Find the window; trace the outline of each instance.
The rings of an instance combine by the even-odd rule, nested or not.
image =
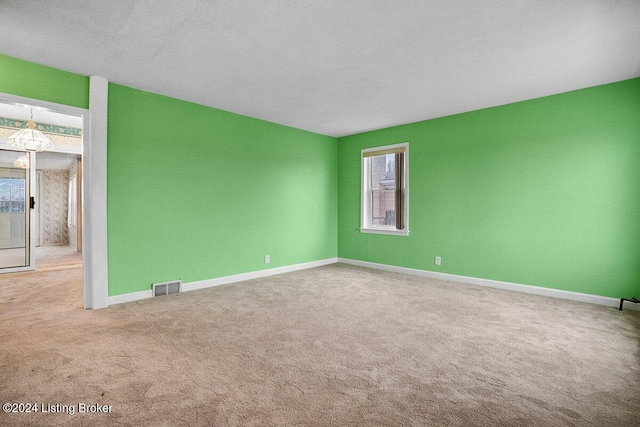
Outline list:
[[[0,212],[5,213],[25,213],[25,178],[6,176],[0,176]],[[23,176],[24,172],[20,170]],[[7,176],[11,174],[3,174]]]
[[[361,212],[361,232],[367,233],[390,234],[408,236],[408,143],[393,145],[362,150],[362,189]]]

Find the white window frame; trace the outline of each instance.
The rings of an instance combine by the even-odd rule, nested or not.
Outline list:
[[[373,147],[361,150],[361,222],[360,229],[361,233],[383,234],[390,235],[408,236],[409,232],[409,142],[377,147]],[[372,192],[370,186],[371,181],[370,176],[370,165],[372,157],[365,157],[365,154],[371,152],[397,149],[401,147],[404,151],[404,168],[402,172],[402,191],[404,196],[403,201],[403,229],[397,229],[393,226],[375,226],[371,223],[372,197]]]

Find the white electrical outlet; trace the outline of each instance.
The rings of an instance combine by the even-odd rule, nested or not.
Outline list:
[[[441,265],[441,258],[440,256],[436,256],[435,259],[435,265],[439,265],[437,266]]]
[[[265,255],[264,260],[265,263],[268,264],[270,263],[270,255]]]

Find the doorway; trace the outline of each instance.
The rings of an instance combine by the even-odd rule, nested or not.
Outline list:
[[[82,132],[84,121],[82,115],[77,116],[53,111],[36,105],[0,102],[0,273],[76,267],[82,267]],[[53,150],[41,152],[19,151],[7,144],[7,138],[25,128],[29,120],[35,121],[37,130],[53,143]]]
[[[35,247],[36,271],[47,269],[78,268],[82,266],[82,156],[77,154],[50,152],[36,153],[36,186],[35,209]]]
[[[82,253],[83,263],[83,307],[89,309],[99,309],[109,306],[108,284],[106,196],[107,192],[106,172],[107,158],[107,132],[108,80],[98,76],[91,76],[89,80],[89,108],[82,108],[0,92],[0,108],[4,105],[21,106],[34,106],[43,110],[81,118],[82,122],[82,129],[86,130],[82,137],[82,153],[83,159],[82,186],[83,202],[82,221],[84,230],[82,235],[83,249]],[[6,148],[5,139],[0,135],[0,149]],[[90,187],[92,191],[84,191]]]

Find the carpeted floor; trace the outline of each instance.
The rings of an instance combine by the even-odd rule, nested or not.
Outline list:
[[[67,245],[54,245],[52,246],[40,246],[35,248],[36,260],[36,269],[40,270],[62,268],[82,267],[82,252],[77,252]],[[23,266],[28,262],[25,258],[25,248],[14,248],[12,249],[4,249],[0,250],[0,268],[7,268]]]
[[[89,311],[81,310],[81,268],[0,276],[0,403],[8,402],[69,405],[75,413],[0,413],[0,425],[16,425],[287,426],[640,426],[640,312],[605,307],[377,271],[339,264],[325,267]],[[111,405],[111,413],[78,413],[79,403]]]
[[[82,266],[82,252],[77,252],[68,245],[59,245],[57,246],[41,246],[36,248],[36,269],[39,270],[59,268],[73,268]]]

